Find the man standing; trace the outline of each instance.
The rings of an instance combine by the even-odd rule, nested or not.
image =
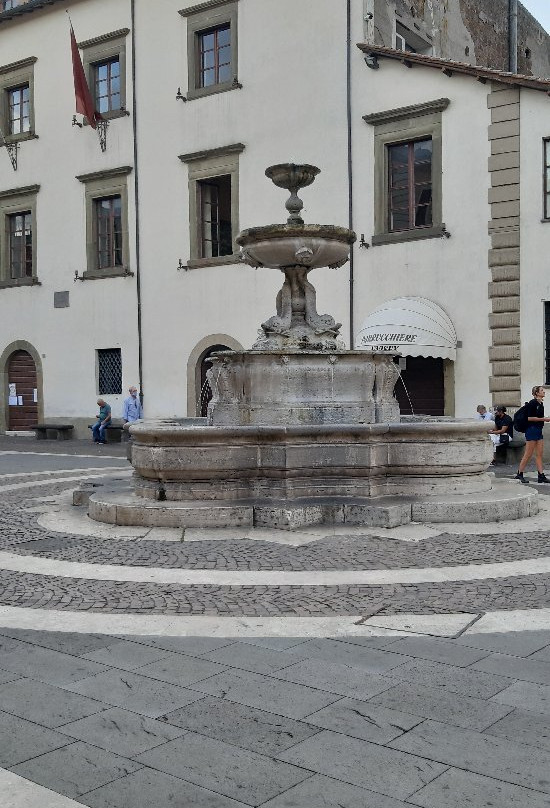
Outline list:
[[[104,444],[105,442],[105,431],[111,420],[111,407],[102,398],[98,398],[97,403],[100,408],[96,423],[92,427],[92,434],[94,442]]]
[[[129,391],[130,395],[123,401],[123,412],[122,416],[124,423],[132,423],[142,418],[143,416],[143,412],[141,403],[137,395],[137,388],[134,386],[130,386]]]

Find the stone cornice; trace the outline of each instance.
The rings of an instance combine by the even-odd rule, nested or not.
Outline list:
[[[33,65],[37,62],[37,57],[32,56],[15,62],[0,66],[0,75],[15,72],[15,71],[29,67]]]
[[[75,178],[82,183],[86,183],[99,180],[110,179],[119,176],[125,176],[132,172],[133,168],[132,166],[124,166],[116,168],[101,170],[102,171],[93,172],[81,175],[77,175]]]
[[[450,99],[446,98],[442,98],[433,101],[402,107],[370,114],[362,116],[366,123],[373,125],[383,124],[401,120],[408,118],[415,117],[443,111],[450,105]]]
[[[180,16],[186,17],[221,6],[236,2],[239,0],[206,0],[205,2],[199,3],[179,11]]]
[[[79,49],[84,49],[125,37],[130,33],[130,28],[122,28],[109,33],[104,34],[78,43]]]
[[[179,155],[180,160],[185,163],[189,163],[204,159],[212,158],[229,154],[240,153],[245,149],[245,145],[241,143],[237,143],[222,147],[215,148],[210,150],[203,150],[196,152]]]
[[[34,185],[26,186],[4,190],[5,191],[0,191],[0,199],[7,199],[11,197],[16,197],[26,195],[36,194],[40,188],[39,183]]]

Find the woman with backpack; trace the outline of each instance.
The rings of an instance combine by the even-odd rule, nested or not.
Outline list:
[[[545,476],[543,468],[543,430],[544,422],[550,421],[550,418],[544,416],[544,408],[543,401],[545,394],[545,389],[541,386],[534,386],[532,390],[533,399],[526,404],[527,423],[527,427],[525,431],[526,447],[515,478],[519,480],[523,483],[528,484],[528,480],[524,478],[523,473],[533,454],[535,455],[535,461],[538,473],[538,483],[550,483],[550,480]]]

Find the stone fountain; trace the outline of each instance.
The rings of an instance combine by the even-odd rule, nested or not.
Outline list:
[[[317,267],[339,268],[346,263],[356,234],[346,228],[330,225],[306,225],[301,217],[302,202],[297,191],[312,184],[320,169],[310,165],[280,164],[265,170],[276,186],[289,190],[287,223],[243,230],[237,238],[243,261],[253,267],[281,270],[286,278],[276,300],[276,314],[262,324],[257,341],[248,351],[226,351],[213,355],[209,379],[213,395],[208,411],[208,425],[197,425],[193,419],[144,421],[130,427],[132,438],[133,490],[94,494],[88,503],[91,518],[114,524],[195,527],[255,526],[288,529],[318,524],[343,524],[393,527],[410,522],[496,521],[530,516],[538,511],[536,492],[508,483],[496,484],[486,470],[493,454],[483,422],[430,418],[402,420],[393,391],[400,372],[394,354],[346,350],[339,336],[340,324],[329,314],[318,314],[315,289],[307,275]]]

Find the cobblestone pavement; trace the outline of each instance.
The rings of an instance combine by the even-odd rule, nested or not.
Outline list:
[[[43,529],[37,522],[36,506],[76,486],[75,482],[61,482],[58,468],[48,477],[36,480],[24,475],[16,480],[31,487],[13,490],[13,478],[0,480],[0,549],[20,555],[72,562],[112,565],[130,567],[206,570],[284,571],[375,570],[449,567],[517,561],[550,557],[550,533],[525,533],[476,536],[439,535],[413,544],[375,536],[331,536],[304,546],[293,547],[243,539],[190,542],[111,540],[87,536],[72,536]],[[549,575],[545,573],[483,580],[404,584],[337,586],[229,586],[187,585],[94,580],[0,570],[0,605],[56,610],[151,614],[204,615],[334,615],[472,612],[499,611],[509,609],[550,607]]]
[[[52,463],[42,457],[36,477],[14,456],[12,470],[0,465],[0,549],[24,564],[36,557],[74,563],[75,576],[0,570],[0,800],[2,808],[409,808],[550,808],[550,630],[489,632],[467,615],[530,609],[537,613],[550,605],[548,573],[432,583],[337,586],[214,586],[102,580],[77,576],[80,562],[151,569],[254,570],[305,571],[446,568],[550,557],[547,531],[488,535],[439,535],[413,544],[379,536],[336,536],[296,548],[243,539],[186,543],[73,536],[41,528],[35,510],[76,484],[59,478],[73,475],[57,446]],[[300,627],[311,617],[467,613],[454,640],[395,631],[317,638],[295,632],[290,636],[173,636],[46,631],[6,627],[5,607],[34,615],[53,615],[57,628],[67,628],[67,616],[103,615],[111,622],[124,615],[190,618],[186,633],[194,635],[192,620],[203,614],[244,619],[261,615],[283,620],[295,616]],[[101,461],[82,445],[79,467],[93,469]]]

